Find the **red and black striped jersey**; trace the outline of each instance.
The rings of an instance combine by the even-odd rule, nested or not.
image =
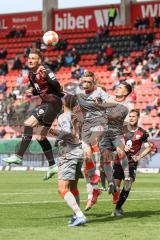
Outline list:
[[[142,146],[142,144],[148,141],[149,134],[143,129],[140,127],[139,127],[134,131],[129,131],[129,130],[124,133],[125,145],[129,145],[127,146],[131,147],[131,152],[129,152],[127,153],[128,157],[130,157],[134,155],[139,152]]]
[[[39,95],[43,102],[55,102],[55,100],[58,96],[59,98],[63,97],[62,89],[60,84],[56,78],[56,77],[54,74],[48,67],[44,66],[43,67],[45,68],[46,72],[46,76],[44,77],[38,72],[35,73],[31,72],[29,74],[29,80],[31,85],[33,89],[33,95]]]

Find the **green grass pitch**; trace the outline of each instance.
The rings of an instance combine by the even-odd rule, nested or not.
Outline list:
[[[57,182],[56,177],[47,182],[42,181],[44,173],[40,172],[0,172],[0,240],[86,240],[156,240],[160,239],[160,174],[138,174],[136,182],[127,202],[124,207],[125,212],[125,216],[122,218],[111,217],[110,215],[114,207],[111,201],[111,197],[105,192],[102,193],[97,204],[90,211],[86,213],[87,221],[87,225],[73,228],[69,228],[67,225],[71,215],[71,211],[66,205],[57,193]],[[79,185],[81,194],[81,208],[84,209],[86,197],[85,185],[84,180],[81,180]]]

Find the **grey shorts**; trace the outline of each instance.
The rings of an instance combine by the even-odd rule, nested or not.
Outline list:
[[[82,129],[82,141],[86,143],[87,144],[92,144],[92,142],[95,138],[99,139],[103,133],[106,123],[106,119],[100,118],[102,119],[98,118],[94,118],[89,120],[88,120],[84,122]]]
[[[60,148],[60,153],[64,153],[58,158],[58,179],[67,180],[74,180],[80,178],[84,177],[83,176],[82,171],[81,173],[81,169],[83,162],[83,150],[79,147],[77,147],[68,152],[65,152],[65,148],[64,147],[62,152]],[[66,149],[67,151],[67,148]]]
[[[58,165],[58,180],[76,180],[80,178],[83,178],[83,175],[81,169],[83,163],[79,161],[72,159],[73,160],[68,160],[61,162],[62,163]]]
[[[104,152],[106,150],[111,150],[111,151],[115,150],[116,147],[124,147],[125,143],[124,136],[122,135],[117,136],[113,135],[114,136],[109,135],[106,131],[106,134],[105,132],[99,144],[101,152]]]

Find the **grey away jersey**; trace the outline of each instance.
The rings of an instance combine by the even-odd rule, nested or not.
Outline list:
[[[58,141],[60,141],[59,150],[59,155],[65,159],[73,159],[71,158],[82,159],[83,157],[83,152],[81,148],[81,144],[78,138],[76,138],[73,134],[73,130],[71,118],[72,114],[71,112],[65,112],[58,117],[58,130],[61,132],[58,137]]]
[[[76,95],[78,99],[78,102],[84,114],[85,119],[87,120],[92,119],[98,117],[104,116],[105,110],[100,109],[100,108],[95,105],[94,100],[96,99],[101,102],[106,102],[108,101],[110,97],[109,96],[106,92],[102,90],[102,88],[95,86],[95,90],[89,93],[84,93],[86,92],[78,87],[77,88],[75,92]]]
[[[117,135],[121,135],[123,134],[123,130],[124,122],[127,116],[129,111],[128,107],[128,103],[127,100],[123,102],[114,102],[118,104],[115,107],[109,108],[106,109],[107,119],[108,119],[108,123],[106,131],[110,134]],[[112,100],[114,101],[113,97]]]

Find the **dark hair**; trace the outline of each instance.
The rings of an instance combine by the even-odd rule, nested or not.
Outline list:
[[[43,61],[43,57],[44,58],[40,50],[38,49],[31,49],[29,54],[34,54],[38,55],[41,60]]]
[[[125,86],[125,88],[126,88],[128,93],[127,96],[132,92],[132,86],[126,82],[124,81],[125,82],[121,82],[120,84]]]
[[[133,109],[131,110],[130,110],[129,114],[134,112],[137,113],[137,116],[140,117],[140,111],[137,109]]]
[[[95,76],[93,72],[87,71],[83,73],[85,74],[82,75],[82,79],[84,77],[92,77],[93,79],[94,80],[95,80]]]
[[[68,95],[65,95],[64,100],[64,105],[71,110],[74,110],[72,109],[76,106],[77,100],[78,99],[74,96],[70,94],[66,94]]]

